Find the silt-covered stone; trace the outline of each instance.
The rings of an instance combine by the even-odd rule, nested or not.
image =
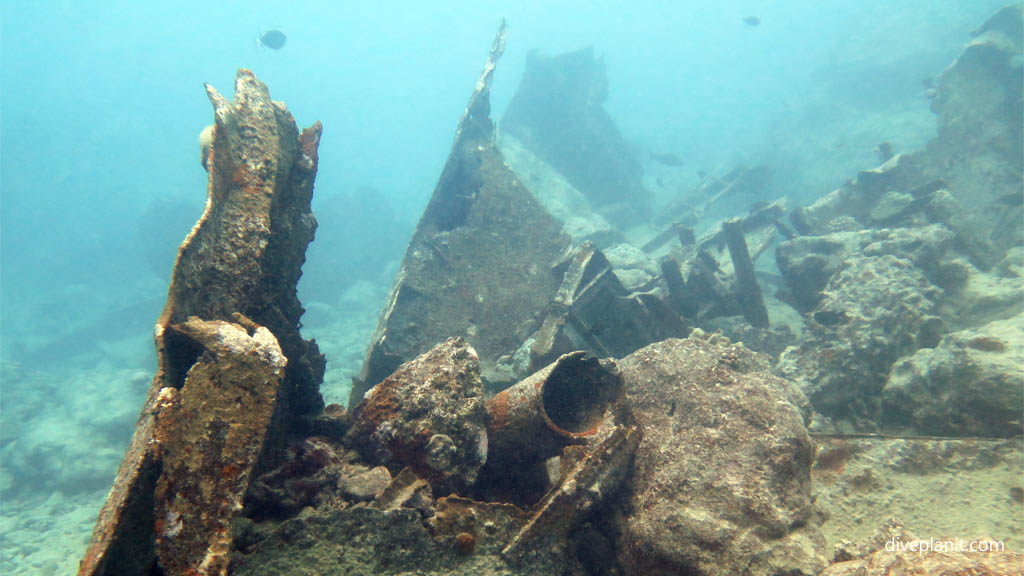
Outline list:
[[[618,504],[613,522],[619,560],[626,574],[773,575],[816,574],[825,565],[823,537],[813,517],[809,474],[815,449],[804,424],[810,406],[794,385],[771,374],[767,358],[723,339],[692,336],[685,340],[671,339],[642,348],[619,362],[626,388],[626,402],[642,432],[631,477]]]

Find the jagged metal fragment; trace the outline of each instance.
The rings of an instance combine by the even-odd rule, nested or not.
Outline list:
[[[622,357],[648,344],[665,338],[684,335],[687,330],[677,314],[655,294],[629,293],[613,272],[611,265],[601,251],[586,243],[566,256],[556,269],[561,271],[562,282],[538,330],[533,334],[530,349],[530,371],[537,370],[565,354],[575,350],[585,350],[602,357]]]
[[[158,368],[129,446],[79,569],[80,576],[143,576],[161,570],[163,574],[223,574],[227,569],[219,559],[229,541],[223,529],[233,516],[263,447],[323,406],[318,390],[324,363],[314,341],[303,341],[298,329],[302,308],[295,294],[305,252],[317,225],[310,208],[321,128],[318,122],[300,134],[284,104],[271,101],[267,87],[248,70],[238,71],[233,104],[207,85],[207,93],[215,109],[215,125],[203,159],[209,174],[206,210],[179,249],[166,304],[155,328]],[[231,335],[225,341],[211,334]]]
[[[274,412],[287,361],[272,333],[264,327],[257,327],[251,334],[242,325],[221,321],[204,321],[192,316],[187,322],[167,327],[200,346],[202,351],[198,360],[189,370],[182,388],[167,386],[161,390],[157,406],[155,436],[163,469],[156,487],[155,526],[159,564],[164,574],[226,574],[232,539],[230,522],[242,511],[242,503]]]
[[[451,151],[430,201],[414,233],[349,400],[350,409],[356,406],[366,392],[402,364],[449,337],[462,336],[478,351],[484,380],[513,383],[515,376],[501,372],[498,359],[510,357],[535,327],[535,319],[557,290],[560,279],[549,272],[570,241],[558,222],[540,205],[507,166],[494,141],[494,127],[489,116],[489,91],[493,72],[504,47],[507,31],[504,22],[499,30],[482,73],[460,121]]]
[[[617,425],[608,437],[588,451],[570,470],[562,475],[561,482],[546,495],[534,508],[531,517],[519,532],[502,550],[504,557],[517,561],[527,558],[531,549],[541,541],[562,538],[585,517],[599,506],[622,485],[629,470],[633,455],[638,446],[641,434],[636,427]]]

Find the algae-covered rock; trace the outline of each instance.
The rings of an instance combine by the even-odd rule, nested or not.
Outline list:
[[[907,426],[923,434],[950,436],[1014,437],[1022,434],[1021,409],[1024,404],[1024,314],[992,322],[978,328],[947,334],[934,349],[923,349],[894,365],[884,388],[885,418],[896,425]]]
[[[478,358],[475,351],[462,338],[451,338],[399,367],[395,372],[368,392],[364,401],[356,407],[347,439],[370,461],[390,466],[396,474],[403,466],[408,466],[434,486],[436,492],[443,494],[452,491],[462,493],[473,484],[486,459],[487,445],[484,399]]]
[[[910,260],[930,279],[944,276],[940,263],[952,244],[955,235],[941,223],[919,227],[834,232],[817,236],[802,236],[780,243],[776,251],[776,262],[789,290],[789,301],[800,311],[809,312],[819,304],[824,290],[829,281],[848,259],[857,255],[881,256],[888,255]]]
[[[880,257],[858,256],[845,261],[821,293],[821,301],[809,315],[811,321],[802,343],[784,351],[777,366],[779,372],[799,385],[811,400],[816,410],[834,418],[848,420],[856,427],[873,427],[878,414],[881,392],[890,368],[896,360],[921,348],[935,346],[944,330],[944,324],[938,316],[938,300],[943,291],[931,283],[911,261],[890,255]]]
[[[616,508],[612,531],[617,534],[618,556],[625,574],[678,574],[727,575],[815,574],[825,566],[823,537],[812,515],[810,476],[814,447],[805,427],[808,407],[806,399],[792,384],[771,374],[767,358],[720,338],[705,339],[693,336],[685,340],[671,339],[647,346],[618,362],[626,387],[626,403],[644,434],[635,457],[634,472]]]

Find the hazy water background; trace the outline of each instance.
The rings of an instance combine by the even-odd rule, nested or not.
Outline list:
[[[299,296],[307,306],[306,335],[318,338],[328,356],[327,397],[338,400],[369,333],[399,257],[447,156],[453,133],[502,16],[511,26],[507,49],[495,76],[492,117],[499,119],[519,81],[528,50],[554,54],[590,45],[606,61],[610,92],[606,108],[639,158],[668,151],[686,162],[669,174],[673,192],[694,186],[698,169],[719,175],[739,163],[767,163],[775,169],[774,196],[812,200],[875,162],[874,144],[891,139],[897,151],[919,148],[935,133],[922,79],[934,77],[957,56],[973,30],[1005,2],[909,0],[746,2],[404,2],[108,2],[0,0],[2,47],[0,129],[0,420],[0,573],[66,573],[74,564],[128,439],[155,363],[150,332],[164,300],[175,249],[203,209],[207,177],[199,162],[197,135],[213,118],[201,83],[208,82],[230,98],[237,67],[252,68],[304,127],[319,119],[325,125],[314,202],[322,227],[309,253]],[[256,46],[258,31],[283,29],[289,41],[279,52]],[[755,28],[740,21],[751,14],[762,20]],[[386,229],[390,242],[373,236]],[[671,191],[657,190],[663,203]]]

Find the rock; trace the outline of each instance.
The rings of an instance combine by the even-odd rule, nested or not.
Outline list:
[[[491,53],[459,125],[448,160],[409,245],[390,296],[371,341],[359,378],[354,382],[348,405],[353,409],[367,391],[392,373],[398,366],[452,336],[463,336],[480,355],[482,377],[491,382],[511,384],[517,377],[504,374],[497,366],[499,358],[512,356],[536,326],[536,320],[558,288],[561,279],[550,272],[569,246],[569,237],[510,170],[494,142],[494,128],[489,117],[489,89],[494,69],[504,48],[505,28],[496,37]]]
[[[840,267],[850,258],[859,254],[875,256],[890,255],[910,260],[930,279],[944,277],[944,271],[939,264],[952,244],[954,236],[943,224],[933,224],[916,228],[902,228],[838,232],[814,236],[802,236],[779,244],[776,250],[776,262],[782,274],[791,297],[786,299],[801,312],[809,312],[819,305],[822,290]]]
[[[619,243],[603,251],[614,273],[627,292],[647,291],[656,287],[660,272],[658,265],[647,256],[643,251],[629,243]]]
[[[914,203],[915,196],[911,190],[926,184],[928,178],[925,174],[918,158],[908,154],[897,154],[875,168],[859,172],[856,179],[850,180],[840,188],[820,198],[808,206],[795,208],[788,217],[798,232],[805,235],[819,235],[842,230],[854,230],[899,216]],[[906,201],[908,195],[911,201]]]
[[[1003,270],[1000,274],[983,272],[964,261],[951,261],[945,269],[951,280],[959,286],[943,303],[942,316],[949,319],[950,325],[957,328],[977,327],[991,321],[1007,318],[1024,313],[1024,284],[1017,273],[1013,271],[1010,257],[1003,261],[1010,268]],[[1015,252],[1011,250],[1007,256],[1012,256]]]
[[[886,193],[870,211],[870,219],[874,222],[881,224],[885,223],[899,217],[908,208],[914,203],[914,196],[908,193],[891,190]]]
[[[898,359],[923,347],[935,346],[945,330],[943,321],[938,317],[938,303],[942,290],[933,285],[910,260],[887,255],[879,257],[857,256],[845,260],[821,292],[821,300],[809,316],[811,320],[801,344],[783,351],[776,370],[798,385],[810,399],[816,410],[834,419],[848,420],[858,429],[872,430],[879,415],[881,392],[892,364]]]
[[[1020,406],[1024,405],[1024,313],[1014,317],[991,322],[981,327],[947,334],[934,349],[923,349],[893,365],[883,392],[886,419],[894,425],[908,427],[920,434],[952,436],[1015,437],[1022,434]]]
[[[166,303],[155,329],[158,367],[131,441],[79,569],[80,576],[145,575],[160,569],[169,576],[202,570],[207,574],[226,574],[231,522],[238,516],[254,469],[274,466],[258,460],[277,451],[263,448],[282,444],[286,432],[303,428],[307,418],[324,407],[318,390],[325,364],[314,342],[303,340],[298,326],[303,311],[295,292],[307,246],[317,226],[310,209],[321,128],[318,122],[300,134],[284,104],[272,101],[266,86],[247,70],[238,71],[233,104],[208,85],[207,94],[214,108],[215,125],[206,157],[209,176],[207,208],[180,248]]]
[[[366,394],[365,400],[356,407],[346,440],[370,461],[388,466],[396,473],[405,465],[432,484],[436,494],[445,494],[449,491],[462,493],[474,483],[487,455],[486,415],[479,363],[475,350],[460,338],[451,338],[404,365]]]
[[[372,501],[382,494],[392,480],[391,474],[385,466],[379,466],[342,479],[339,487],[343,495],[356,502],[367,501]]]
[[[792,384],[771,374],[767,358],[719,337],[706,338],[698,335],[684,340],[671,339],[648,346],[619,361],[627,391],[625,402],[643,433],[635,458],[634,472],[622,494],[611,522],[623,574],[689,574],[712,575],[743,574],[816,574],[825,566],[823,537],[813,518],[810,478],[814,447],[805,427],[809,407],[805,398]]]
[[[776,362],[783,351],[788,347],[797,344],[797,336],[789,325],[780,323],[766,329],[753,327],[740,316],[722,316],[706,322],[702,327],[708,331],[720,331],[722,335],[734,342],[743,344],[748,349],[766,354]]]
[[[621,225],[637,218],[649,216],[653,195],[642,186],[643,171],[603,106],[608,90],[604,62],[594,56],[593,49],[589,48],[550,57],[531,52],[528,56],[522,80],[501,121],[502,132],[514,136],[537,156],[556,169],[596,207],[613,207],[618,204],[627,204],[626,214],[607,213],[611,220]]]
[[[1001,9],[982,25],[957,59],[938,76],[931,107],[938,117],[938,136],[929,144],[927,153],[934,170],[942,170],[958,200],[984,222],[993,223],[1000,222],[1002,214],[991,209],[993,201],[1007,194],[1020,195],[1022,133],[1024,129],[1024,113],[1020,105],[1024,81],[1024,69],[1020,57],[1024,44],[1024,37],[1020,23],[1024,9],[1018,4]],[[1014,211],[1019,215],[1022,208],[1018,205]],[[1021,239],[1019,230],[1014,237]]]
[[[306,438],[289,445],[280,465],[275,469],[265,473],[255,480],[247,495],[245,512],[247,517],[259,521],[269,518],[287,518],[310,506],[315,507],[331,501],[340,478],[347,474],[354,475],[364,472],[367,468],[349,464],[338,452],[333,445],[321,438]]]

